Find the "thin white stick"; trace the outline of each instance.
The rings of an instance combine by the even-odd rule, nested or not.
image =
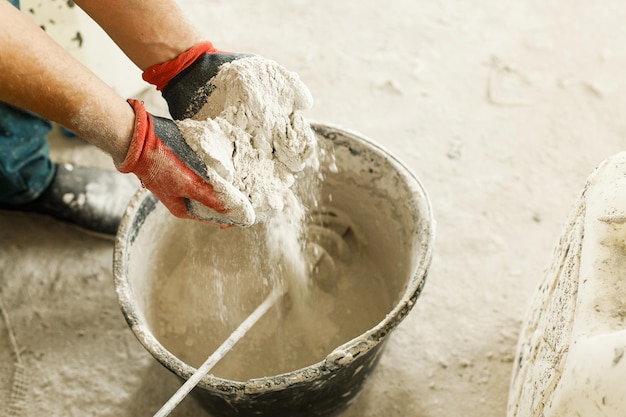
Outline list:
[[[249,315],[229,337],[218,348],[214,353],[210,355],[207,359],[175,393],[153,417],[167,417],[173,410],[203,378],[232,348],[250,329],[274,304],[284,293],[284,289],[279,287],[274,289],[270,294],[256,309],[253,313]]]

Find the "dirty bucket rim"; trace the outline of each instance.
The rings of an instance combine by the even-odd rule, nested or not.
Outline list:
[[[330,136],[340,135],[355,143],[363,143],[383,156],[396,167],[396,171],[408,180],[407,183],[413,191],[413,199],[422,220],[416,228],[420,253],[411,276],[406,282],[404,291],[397,302],[381,321],[368,330],[334,349],[323,359],[308,366],[285,373],[241,381],[231,380],[210,375],[205,376],[198,385],[207,390],[224,394],[263,392],[283,389],[310,381],[331,373],[380,344],[410,312],[421,292],[431,263],[434,238],[434,222],[429,198],[422,184],[412,171],[384,147],[358,132],[331,124],[312,122],[311,126],[317,134],[331,140]],[[135,306],[133,291],[127,278],[127,258],[130,253],[129,249],[132,244],[131,227],[137,213],[148,202],[156,203],[156,198],[147,189],[140,189],[131,199],[120,224],[115,241],[113,267],[115,288],[123,315],[135,336],[148,352],[164,366],[174,373],[186,380],[195,372],[196,368],[184,362],[164,347],[151,332],[145,319]]]

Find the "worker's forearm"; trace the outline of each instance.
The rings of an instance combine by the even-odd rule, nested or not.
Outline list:
[[[111,155],[115,161],[122,161],[126,154],[134,127],[134,112],[124,99],[89,70],[73,58],[38,27],[7,2],[0,0],[0,100],[33,112],[65,126]]]
[[[143,70],[153,65],[162,63],[172,59],[193,46],[203,40],[193,27],[186,19],[174,0],[147,1],[143,0],[76,0],[77,4],[98,23],[135,64]]]

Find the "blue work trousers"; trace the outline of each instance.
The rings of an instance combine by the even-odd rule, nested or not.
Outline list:
[[[34,200],[46,189],[53,179],[55,171],[55,165],[50,161],[48,144],[46,137],[51,129],[51,123],[31,113],[19,109],[0,101],[0,203],[16,205]],[[19,0],[9,0],[14,6],[19,7]]]
[[[32,201],[38,197],[48,186],[54,177],[55,167],[50,159],[48,143],[46,137],[51,129],[51,123],[33,114],[26,112],[0,101],[0,203],[15,205]]]

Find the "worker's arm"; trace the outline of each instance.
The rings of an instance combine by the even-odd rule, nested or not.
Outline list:
[[[43,117],[56,122],[70,129],[83,138],[109,153],[116,162],[124,161],[134,129],[135,115],[128,103],[94,74],[75,59],[7,1],[0,1],[0,100],[21,108],[29,110]]]
[[[213,210],[215,217],[202,218],[229,224],[250,225],[254,219],[250,203],[243,196],[226,207],[207,176],[206,169],[187,145],[179,129],[172,120],[155,118],[146,111],[141,102],[133,101],[129,103],[69,54],[7,1],[0,0],[0,100],[32,112],[66,127],[111,155],[117,168],[122,172],[135,174],[177,217],[198,218],[190,209],[190,201],[197,201]]]
[[[161,91],[168,104],[172,118],[179,120],[194,117],[207,100],[206,86],[210,79],[216,75],[221,65],[246,55],[226,53],[218,50],[209,42],[205,41],[188,21],[174,0],[147,1],[143,0],[76,0],[77,4],[104,29],[111,38],[139,68],[144,71],[144,79],[154,85]]]
[[[76,2],[89,16],[95,20],[137,66],[144,71],[143,78],[161,91],[168,104],[171,116],[178,120],[197,117],[207,102],[208,98],[214,88],[220,88],[209,81],[218,74],[222,65],[251,55],[236,54],[216,49],[211,42],[205,41],[186,18],[175,0],[146,1],[142,0],[76,0]],[[308,108],[311,104],[311,98],[308,92],[300,97],[296,106],[300,108]],[[200,118],[215,117],[211,114],[201,114]]]
[[[144,70],[153,65],[161,63],[172,59],[203,40],[192,25],[188,22],[177,4],[174,0],[159,0],[155,1],[137,0],[75,0],[77,4],[106,31],[111,38],[140,69]]]

